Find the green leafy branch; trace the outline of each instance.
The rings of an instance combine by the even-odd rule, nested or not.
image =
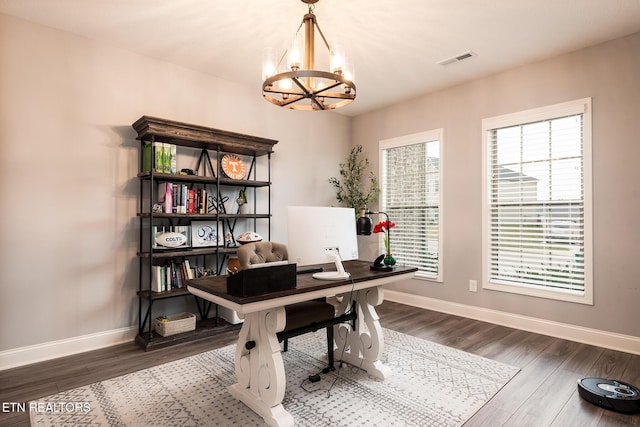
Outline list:
[[[363,174],[369,165],[368,159],[361,159],[362,145],[357,145],[351,151],[345,163],[340,163],[340,172],[341,180],[335,177],[329,178],[329,182],[333,185],[336,190],[336,198],[338,202],[349,207],[354,207],[357,213],[378,200],[380,189],[376,176],[371,170],[369,173],[369,190],[365,193],[362,189]]]

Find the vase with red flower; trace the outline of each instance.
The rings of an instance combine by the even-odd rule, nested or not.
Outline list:
[[[383,240],[384,238],[385,252],[383,263],[390,267],[397,263],[390,250],[389,229],[395,227],[395,223],[388,220],[388,219],[380,222],[374,226],[373,231],[375,233],[384,233]]]

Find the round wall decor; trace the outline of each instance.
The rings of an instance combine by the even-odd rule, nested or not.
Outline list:
[[[222,169],[226,176],[232,179],[243,179],[246,174],[246,166],[244,162],[236,155],[232,154],[225,154],[221,160],[221,165]]]

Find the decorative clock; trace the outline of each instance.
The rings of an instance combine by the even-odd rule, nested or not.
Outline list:
[[[244,162],[236,155],[232,154],[225,154],[221,160],[221,165],[222,169],[226,176],[232,179],[243,179],[246,174],[246,166]]]

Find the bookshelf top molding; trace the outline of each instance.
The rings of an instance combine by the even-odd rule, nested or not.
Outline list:
[[[170,120],[147,116],[143,116],[131,125],[138,133],[137,139],[143,141],[155,141],[201,149],[219,150],[225,152],[259,156],[268,154],[273,152],[273,147],[278,141],[270,139],[232,132]]]

